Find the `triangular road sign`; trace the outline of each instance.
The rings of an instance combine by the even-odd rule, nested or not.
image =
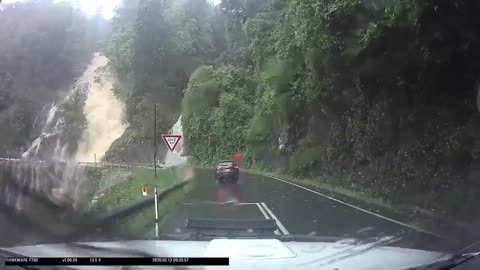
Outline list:
[[[172,153],[180,140],[182,136],[180,135],[162,135],[164,142],[168,149],[169,149]]]

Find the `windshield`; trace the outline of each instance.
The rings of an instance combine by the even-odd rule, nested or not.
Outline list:
[[[0,247],[8,248],[40,244],[116,242],[131,240],[168,241],[191,250],[181,256],[260,257],[273,262],[280,258],[295,261],[292,267],[312,267],[311,262],[345,270],[369,262],[364,269],[402,269],[422,265],[455,253],[480,238],[480,182],[480,1],[472,0],[118,0],[89,1],[65,0],[2,0],[0,7]],[[273,240],[260,247],[212,240]],[[149,247],[136,242],[127,248],[149,252]],[[305,241],[310,249],[322,243],[325,251],[304,249]],[[208,243],[198,247],[194,242]]]

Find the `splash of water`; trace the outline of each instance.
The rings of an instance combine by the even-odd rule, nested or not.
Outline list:
[[[0,187],[0,204],[9,206],[17,210],[28,208],[34,208],[35,204],[49,202],[58,206],[79,209],[85,200],[88,191],[86,187],[87,183],[85,173],[85,168],[61,162],[10,162],[2,161],[0,165],[2,173],[0,180],[2,184]]]
[[[167,153],[165,159],[165,165],[166,167],[177,166],[183,164],[187,162],[187,158],[183,156],[183,129],[181,123],[181,115],[178,120],[174,125],[170,131],[170,134],[178,135],[182,135],[182,137],[178,143],[174,151],[173,152],[169,151]]]
[[[35,139],[27,150],[20,156],[23,158],[28,158],[33,156],[37,156],[40,149],[41,144],[44,139],[57,134],[58,132],[58,123],[55,121],[56,117],[56,113],[58,108],[58,104],[52,103],[48,112],[46,121],[43,126],[41,132],[40,136]],[[37,121],[38,115],[34,122],[34,126]],[[45,109],[45,105],[42,109],[42,111]]]
[[[89,82],[91,86],[84,108],[84,112],[87,120],[87,127],[80,140],[75,158],[76,161],[91,162],[100,160],[104,157],[105,153],[110,147],[114,140],[118,139],[124,132],[127,127],[124,123],[125,115],[125,109],[124,105],[114,94],[112,90],[113,86],[112,80],[105,76],[100,76],[96,78],[96,69],[104,66],[108,63],[108,59],[104,56],[96,54],[88,68],[81,79]]]

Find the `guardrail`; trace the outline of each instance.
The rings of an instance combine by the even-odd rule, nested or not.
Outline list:
[[[155,200],[155,195],[151,195],[133,202],[125,206],[120,207],[110,211],[97,217],[93,220],[89,222],[84,224],[74,231],[70,231],[68,234],[69,239],[77,237],[82,237],[90,232],[94,231],[99,228],[118,222],[118,220],[124,219],[136,213],[142,209],[150,205],[154,204]],[[187,184],[190,180],[184,180],[172,186],[162,190],[158,192],[157,196],[157,200],[163,199],[173,192],[180,189]],[[152,223],[156,221],[153,219]]]
[[[92,162],[60,161],[56,161],[59,163],[68,165],[73,166],[94,167],[103,168],[127,168],[125,169],[132,168],[154,168],[154,164],[136,163],[122,163],[100,162]],[[43,160],[38,160],[32,159],[28,160],[15,158],[11,158],[5,157],[7,158],[0,158],[0,161],[18,163],[35,163],[44,164],[49,163]],[[157,164],[157,168],[163,168],[166,166],[161,163]]]

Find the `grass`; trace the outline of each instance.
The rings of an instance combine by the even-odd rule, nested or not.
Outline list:
[[[368,192],[364,191],[350,189],[348,188],[342,187],[339,183],[342,179],[312,178],[304,178],[294,177],[279,171],[274,171],[266,170],[259,168],[254,168],[252,169],[244,169],[245,171],[258,174],[269,176],[273,176],[296,183],[319,188],[325,190],[357,200],[365,202],[369,204],[377,205],[382,207],[387,208],[393,209],[394,207],[391,203],[384,199],[379,197],[374,196]]]
[[[137,238],[142,237],[144,233],[148,231],[149,229],[154,230],[154,209],[153,204],[151,207],[147,207],[140,212],[134,216],[128,218],[124,224],[123,229],[126,236]],[[185,200],[187,195],[192,189],[192,183],[187,183],[184,187],[171,193],[167,197],[163,199],[158,201],[159,225],[160,229],[167,216],[175,211]]]
[[[367,203],[378,205],[384,207],[391,208],[394,206],[389,202],[382,198],[373,196],[373,195],[367,192],[354,190],[339,186],[332,183],[339,180],[330,180],[320,179],[316,179],[308,179],[300,180],[300,182],[310,185],[314,186],[340,194],[359,200],[363,201]]]
[[[178,182],[177,169],[165,169],[157,170],[157,174],[156,177],[153,169],[143,168],[137,168],[135,169],[130,169],[131,173],[126,181],[124,181],[112,187],[104,193],[104,194],[92,207],[91,211],[98,212],[104,212],[127,204],[134,201],[142,198],[142,187],[146,185],[148,194],[152,194],[156,185],[159,191],[170,186]],[[103,177],[104,179],[106,177],[104,172]]]

